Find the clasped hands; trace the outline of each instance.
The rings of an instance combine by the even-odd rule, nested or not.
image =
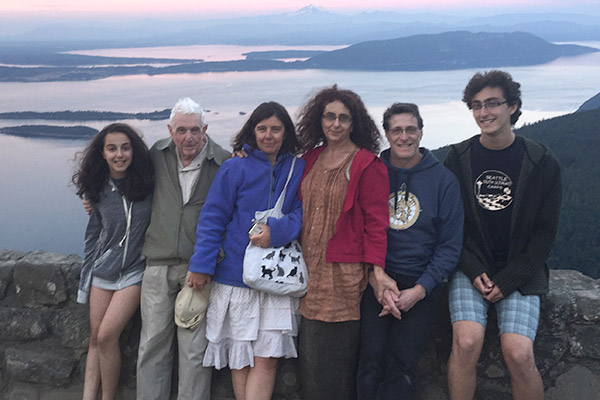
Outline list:
[[[492,303],[494,303],[504,298],[503,294],[499,287],[495,285],[493,281],[488,277],[487,273],[484,272],[474,279],[473,284],[475,288],[481,292],[484,298]]]
[[[398,319],[402,319],[402,312],[408,312],[415,304],[426,296],[426,290],[423,286],[418,284],[410,288],[399,290],[395,281],[389,276],[385,272],[382,267],[374,266],[373,272],[369,276],[369,283],[372,287],[378,301],[383,307],[379,315],[381,317],[391,314]]]

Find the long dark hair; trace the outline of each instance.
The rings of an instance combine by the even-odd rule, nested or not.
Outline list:
[[[360,97],[355,93],[349,90],[342,90],[337,88],[334,84],[331,88],[327,88],[320,91],[314,97],[306,103],[299,113],[299,121],[297,125],[297,130],[302,152],[306,152],[321,143],[326,143],[327,141],[322,128],[322,115],[326,105],[336,101],[342,102],[350,111],[352,118],[352,130],[350,133],[350,138],[353,143],[360,148],[366,149],[374,153],[378,153],[380,145],[380,134],[375,123],[368,113]]]
[[[72,181],[77,188],[77,195],[81,197],[85,196],[89,200],[96,203],[100,201],[100,194],[109,179],[109,170],[108,165],[102,154],[106,135],[110,133],[123,133],[129,138],[132,148],[132,161],[126,171],[125,177],[119,186],[119,191],[130,201],[139,201],[151,194],[154,188],[154,170],[148,148],[136,131],[127,124],[119,123],[113,123],[103,128],[91,141],[86,148],[80,155],[79,169],[72,177]]]
[[[244,144],[249,144],[253,149],[257,149],[257,144],[254,129],[260,122],[274,116],[278,118],[284,126],[284,139],[278,155],[287,153],[292,154],[296,154],[299,147],[299,143],[294,125],[287,111],[283,106],[276,102],[266,102],[259,105],[252,113],[240,131],[235,137],[233,141],[233,148],[235,152],[241,150]]]

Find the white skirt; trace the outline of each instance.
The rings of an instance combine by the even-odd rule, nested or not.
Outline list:
[[[273,358],[297,358],[297,352],[294,339],[297,335],[300,318],[298,311],[299,299],[286,296],[273,295],[248,288],[239,287],[213,282],[207,313],[207,323],[206,336],[209,341],[202,364],[207,367],[214,366],[217,370],[227,366],[232,369],[241,369],[247,366],[254,367],[254,357]]]

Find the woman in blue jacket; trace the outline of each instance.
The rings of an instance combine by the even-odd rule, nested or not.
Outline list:
[[[85,249],[77,301],[83,303],[90,302],[90,338],[85,371],[83,400],[96,399],[101,385],[103,399],[114,399],[117,388],[121,361],[120,357],[119,338],[125,326],[139,306],[141,285],[145,264],[142,252],[145,231],[149,223],[154,182],[154,171],[148,150],[141,138],[129,125],[114,122],[101,130],[92,140],[83,153],[79,170],[73,177],[78,196],[84,196],[92,208],[85,235]]]
[[[198,221],[194,254],[190,260],[190,273],[189,284],[196,289],[213,280],[207,316],[207,336],[209,343],[205,353],[204,365],[220,369],[228,365],[232,371],[232,381],[236,399],[270,399],[274,384],[278,358],[298,357],[293,338],[297,335],[299,318],[297,298],[269,294],[249,288],[242,280],[244,254],[249,241],[260,247],[281,247],[297,237],[301,229],[302,207],[298,195],[298,188],[304,168],[304,162],[297,158],[285,196],[282,219],[269,218],[266,225],[258,224],[262,230],[259,234],[249,234],[255,213],[273,207],[284,187],[296,152],[299,146],[293,123],[285,108],[274,102],[267,102],[257,107],[234,140],[234,150],[246,150],[248,158],[233,158],[224,162],[214,179]],[[224,252],[224,259],[216,261],[221,248]]]

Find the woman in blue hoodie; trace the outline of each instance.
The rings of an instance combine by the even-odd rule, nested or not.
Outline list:
[[[246,150],[247,158],[233,158],[224,162],[214,179],[198,221],[194,253],[190,261],[190,285],[200,287],[212,279],[213,283],[207,314],[207,337],[209,341],[203,364],[220,369],[228,365],[232,372],[232,381],[236,399],[270,399],[274,384],[278,358],[298,357],[293,338],[297,335],[299,318],[297,298],[274,295],[254,290],[245,285],[242,279],[244,254],[249,241],[262,248],[282,246],[297,238],[300,232],[302,219],[302,206],[298,196],[298,188],[304,168],[304,161],[297,159],[287,188],[283,206],[284,218],[269,218],[267,225],[258,224],[262,230],[259,234],[249,234],[255,212],[272,208],[283,190],[296,152],[299,146],[293,123],[284,107],[272,101],[258,106],[235,138],[233,145],[235,151]],[[222,248],[225,257],[218,261],[217,256]]]

